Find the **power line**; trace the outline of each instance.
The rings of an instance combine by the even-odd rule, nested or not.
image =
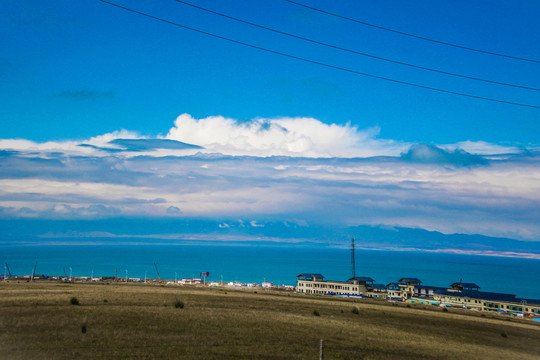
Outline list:
[[[402,35],[444,45],[485,54],[502,57],[518,60],[536,63],[540,63],[540,60],[531,59],[488,51],[469,47],[461,45],[438,40],[393,29],[373,24],[363,21],[352,18],[317,8],[301,3],[291,0],[284,0],[284,1],[325,14],[343,19],[364,25]]]
[[[174,0],[177,2],[189,6],[226,18],[252,26],[280,34],[316,44],[335,49],[359,55],[406,66],[447,75],[473,80],[485,82],[500,85],[536,91],[540,91],[540,88],[526,86],[491,80],[465,75],[450,72],[426,67],[386,58],[346,48],[319,41],[297,35],[272,28],[241,19],[212,10],[193,4],[180,0]]]
[[[143,16],[192,31],[237,44],[263,51],[286,57],[346,72],[355,74],[401,84],[449,94],[495,102],[531,108],[540,109],[540,106],[514,102],[469,94],[442,89],[394,79],[371,74],[358,71],[313,60],[285,53],[251,44],[229,38],[177,23],[126,7],[104,0],[97,0],[103,3],[131,12]]]

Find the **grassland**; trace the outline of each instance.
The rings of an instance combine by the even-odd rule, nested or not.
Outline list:
[[[49,282],[0,282],[0,359],[318,359],[320,338],[325,340],[325,359],[540,359],[540,326],[525,320],[513,320],[493,315],[451,310],[447,312],[435,307],[407,306],[379,302],[351,301],[319,296],[309,296],[260,290],[253,292],[195,287],[163,287],[158,285],[130,284],[76,284]],[[80,305],[71,304],[73,296]]]

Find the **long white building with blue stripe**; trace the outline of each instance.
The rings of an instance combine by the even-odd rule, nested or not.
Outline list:
[[[540,322],[540,299],[532,299],[520,298],[513,294],[486,292],[480,291],[480,287],[473,283],[456,282],[447,287],[424,285],[418,278],[402,278],[396,282],[390,283],[385,285],[376,283],[371,277],[362,277],[356,276],[344,281],[325,280],[323,275],[318,273],[303,273],[298,275],[296,291],[305,294],[368,297],[397,301],[414,302],[437,305],[447,307],[456,307],[484,311],[492,311],[531,318]]]

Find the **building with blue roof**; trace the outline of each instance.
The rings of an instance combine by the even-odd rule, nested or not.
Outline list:
[[[442,306],[447,306],[465,308],[484,311],[491,311],[529,317],[540,316],[540,300],[520,298],[514,294],[487,292],[479,291],[479,286],[475,284],[461,282],[452,284],[450,288],[439,290],[434,293],[433,298],[436,301]]]
[[[323,275],[318,273],[303,273],[298,275],[298,284],[295,290],[300,293],[311,294],[369,297],[389,300],[413,302],[443,306],[464,308],[482,311],[491,311],[536,319],[540,317],[540,299],[530,299],[520,298],[514,294],[499,293],[480,291],[480,286],[474,283],[455,282],[448,287],[442,287],[427,285],[423,285],[421,280],[417,278],[402,278],[397,282],[393,282],[386,285],[382,284],[374,284],[375,280],[370,277],[356,276],[344,281],[325,280]]]

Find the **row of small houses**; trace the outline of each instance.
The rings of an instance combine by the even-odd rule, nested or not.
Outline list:
[[[484,311],[492,311],[528,317],[540,322],[540,300],[519,298],[515,295],[480,291],[480,287],[473,283],[458,282],[451,284],[449,288],[425,285],[417,278],[402,278],[398,281],[386,285],[377,283],[370,277],[353,277],[345,281],[337,281],[325,280],[322,274],[306,273],[298,275],[296,291],[300,293],[310,294],[333,295],[379,298],[389,300],[424,303],[442,306],[455,307]]]

